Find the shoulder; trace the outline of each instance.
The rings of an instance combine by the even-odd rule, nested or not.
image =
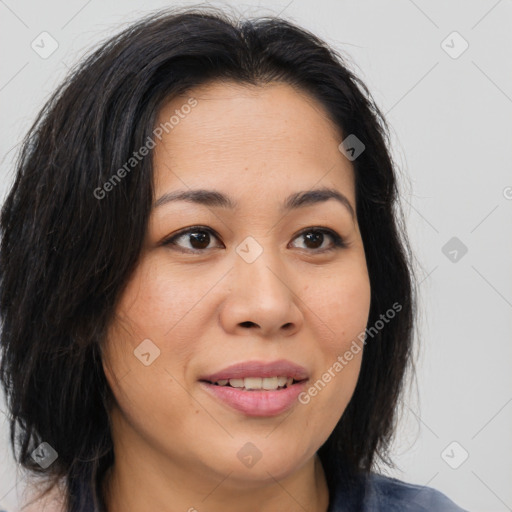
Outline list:
[[[376,504],[384,510],[390,510],[393,505],[398,510],[417,512],[425,512],[434,510],[437,512],[466,512],[442,493],[432,488],[408,483],[401,481],[397,479],[377,474],[370,474],[369,481],[370,493]]]
[[[453,512],[468,512],[457,505],[441,492],[429,487],[407,483],[397,479],[374,473],[359,478],[358,483],[350,486],[350,490],[342,490],[342,484],[334,490],[333,501],[328,512],[343,512],[354,509],[364,512]]]

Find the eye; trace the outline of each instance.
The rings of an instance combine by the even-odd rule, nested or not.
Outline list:
[[[193,252],[198,251],[200,252],[207,248],[211,240],[211,235],[216,238],[218,238],[216,234],[209,228],[202,226],[194,226],[183,230],[163,242],[162,245],[168,246],[169,245],[177,246],[186,251]],[[188,241],[191,246],[185,247],[176,242],[181,239]]]
[[[346,244],[343,238],[335,232],[327,228],[311,227],[302,231],[296,238],[304,237],[306,245],[305,249],[317,252],[324,252],[346,247]],[[331,246],[324,247],[322,248],[326,239],[326,234],[331,240]]]
[[[211,229],[204,226],[194,226],[183,230],[162,242],[163,246],[175,246],[184,252],[204,252],[209,248],[212,238],[219,239],[218,235]],[[347,246],[343,238],[334,231],[328,228],[310,227],[301,231],[294,239],[304,237],[306,246],[305,250],[321,253],[333,250],[339,248],[343,248]],[[331,244],[325,247],[326,237],[331,239]],[[188,242],[189,246],[185,246],[178,242],[181,240]]]

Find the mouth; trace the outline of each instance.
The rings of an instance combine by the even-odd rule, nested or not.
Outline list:
[[[243,378],[222,379],[215,381],[202,380],[202,381],[215,386],[236,388],[245,391],[275,391],[288,388],[295,384],[303,382],[308,379],[297,380],[292,377],[282,376],[276,376],[272,377],[251,377]]]
[[[301,381],[307,379],[309,375],[308,371],[302,366],[286,360],[278,360],[273,362],[253,361],[248,361],[232,365],[212,374],[201,376],[199,380],[223,386],[230,384],[233,387],[242,387],[246,385],[248,389],[262,389],[279,387],[283,387],[292,383],[294,381]],[[292,382],[288,381],[291,377]]]
[[[281,360],[272,363],[248,362],[231,366],[214,374],[200,378],[199,381],[202,385],[204,390],[225,404],[248,416],[274,416],[280,414],[294,405],[300,392],[304,389],[309,378],[308,372],[303,367],[287,361]]]

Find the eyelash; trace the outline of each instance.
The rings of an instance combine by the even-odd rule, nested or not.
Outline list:
[[[206,252],[209,249],[193,249],[183,248],[177,245],[175,241],[184,236],[191,233],[206,232],[218,239],[219,239],[218,235],[210,228],[203,226],[193,226],[179,232],[162,242],[162,246],[174,246],[181,252],[198,254],[202,252]],[[345,240],[337,233],[331,229],[313,226],[304,229],[295,236],[294,239],[311,232],[324,234],[330,236],[333,244],[330,248],[318,250],[319,249],[306,249],[304,250],[319,253],[324,253],[347,247]]]

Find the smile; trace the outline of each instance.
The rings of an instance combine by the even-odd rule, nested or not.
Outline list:
[[[235,388],[243,389],[247,391],[252,390],[277,390],[284,389],[291,386],[294,383],[298,382],[293,379],[293,377],[279,376],[272,377],[250,377],[242,379],[241,378],[223,379],[210,383],[219,386],[227,386]]]

